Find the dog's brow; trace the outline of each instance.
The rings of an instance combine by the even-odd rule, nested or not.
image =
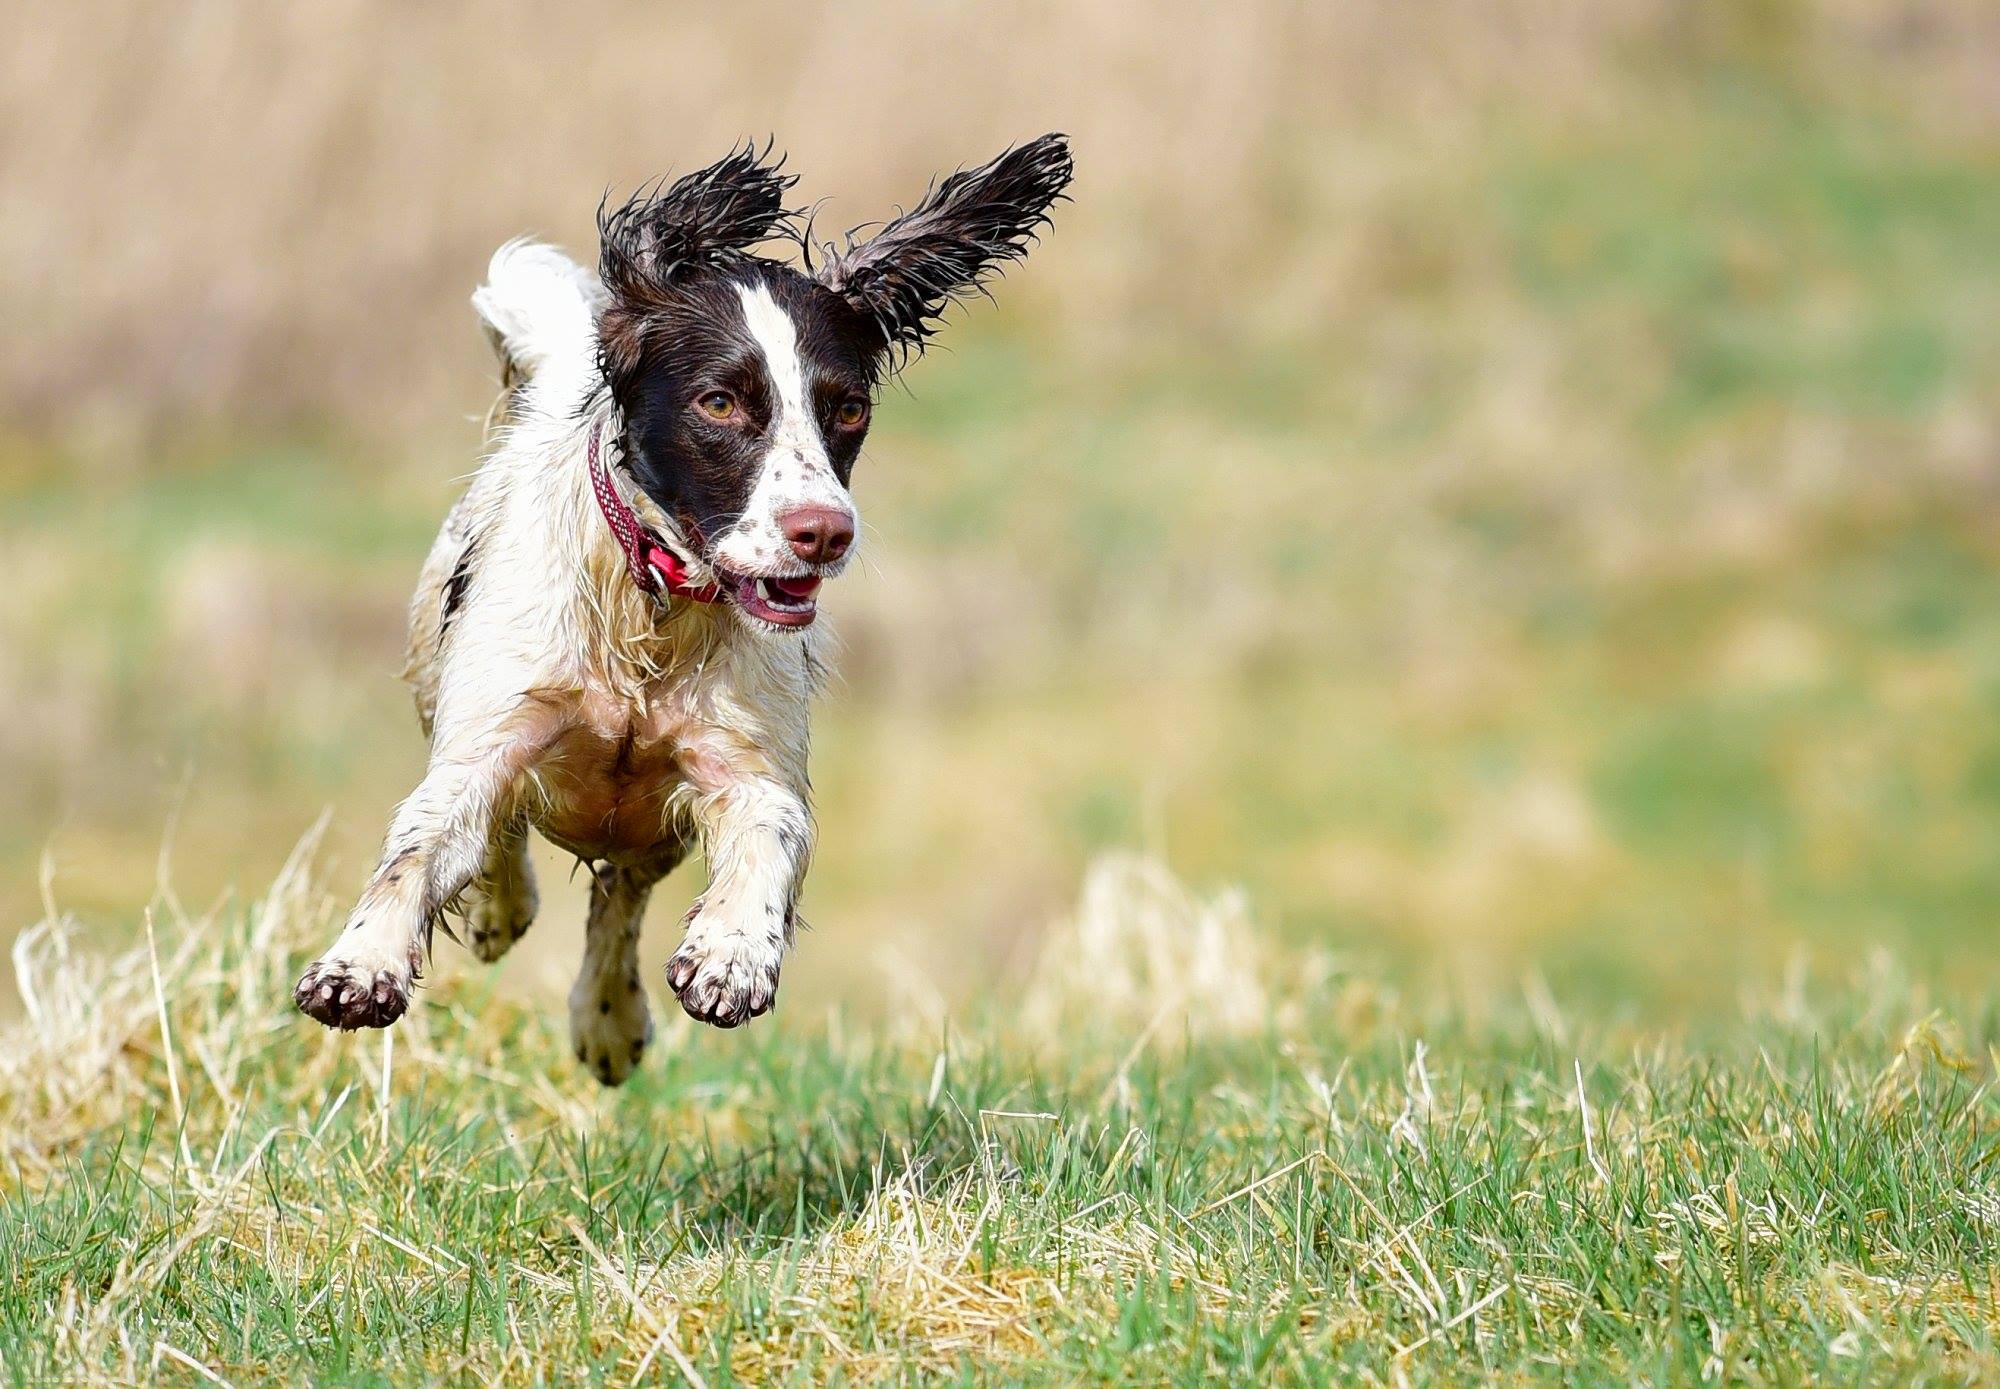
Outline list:
[[[761,353],[747,349],[733,352],[716,361],[709,369],[709,374],[719,381],[735,383],[747,380],[761,384],[766,374]]]

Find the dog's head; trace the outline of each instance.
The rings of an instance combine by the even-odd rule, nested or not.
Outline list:
[[[640,487],[677,525],[737,608],[759,629],[783,632],[812,624],[819,585],[851,559],[860,521],[848,488],[880,385],[927,342],[948,306],[1026,250],[1071,176],[1064,137],[1051,134],[938,182],[913,210],[799,268],[754,254],[752,248],[794,225],[783,199],[795,180],[753,147],[600,214],[601,276],[610,298],[598,322],[601,367],[625,424],[626,463]]]

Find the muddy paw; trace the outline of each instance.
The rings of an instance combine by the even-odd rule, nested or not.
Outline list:
[[[648,1036],[630,1039],[614,1038],[588,1041],[578,1040],[574,1048],[576,1057],[603,1086],[614,1087],[622,1085],[638,1067],[648,1043]]]
[[[500,959],[526,932],[534,920],[538,904],[535,893],[531,890],[525,893],[482,893],[473,900],[466,911],[466,944],[471,953],[483,962],[492,963]]]
[[[686,1012],[698,1021],[731,1029],[767,1012],[774,1006],[781,968],[778,949],[744,942],[706,943],[685,942],[667,965],[667,981]]]
[[[408,971],[324,958],[309,966],[295,988],[294,1001],[300,1010],[326,1026],[346,1030],[387,1027],[407,1012],[412,982]]]
[[[652,1025],[646,1001],[635,975],[625,982],[595,981],[597,986],[583,995],[573,994],[570,1005],[571,1032],[576,1056],[604,1086],[621,1085],[636,1068],[652,1035]]]

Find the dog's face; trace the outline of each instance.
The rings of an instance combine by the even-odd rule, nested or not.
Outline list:
[[[629,466],[641,488],[675,521],[737,607],[761,625],[783,630],[805,627],[815,619],[817,586],[843,569],[852,555],[860,520],[847,486],[869,425],[878,366],[862,321],[846,303],[824,286],[787,266],[748,261],[695,271],[653,318],[661,350],[648,352],[621,401],[630,449]]]
[[[1005,262],[1022,255],[1070,176],[1070,160],[1062,138],[1051,135],[939,183],[918,207],[864,241],[827,254],[811,273],[747,252],[786,224],[782,197],[793,181],[750,149],[600,216],[602,277],[611,296],[599,329],[602,367],[625,424],[626,465],[641,488],[675,523],[737,609],[760,631],[793,632],[814,622],[818,587],[851,560],[860,522],[848,488],[881,382],[926,342],[946,307]]]

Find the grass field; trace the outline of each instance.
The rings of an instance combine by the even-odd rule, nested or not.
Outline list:
[[[1544,996],[1487,1016],[1405,1001],[1376,980],[1275,948],[1236,901],[1199,899],[1143,860],[1106,861],[1044,955],[974,1017],[948,1025],[914,1007],[894,1023],[859,1026],[837,1014],[725,1035],[670,1022],[628,1088],[602,1092],[573,1062],[547,1011],[520,1008],[454,971],[390,1034],[338,1037],[301,1024],[285,1002],[289,982],[328,917],[302,858],[259,905],[191,926],[163,910],[147,950],[96,964],[46,936],[25,946],[35,1021],[0,1045],[0,1376],[16,1383],[295,1379],[326,1383],[740,1383],[956,1379],[1046,1383],[1519,1381],[1636,1382],[1980,1381],[1998,1374],[1993,997],[1936,998],[1880,961],[1831,988],[1792,977],[1746,998],[1744,1016],[1712,1035],[1647,1029],[1561,1011]]]
[[[1065,3],[1017,25],[989,6],[852,4],[829,26],[778,0],[726,6],[273,6],[89,1],[36,13],[0,74],[0,928],[21,984],[0,999],[0,1382],[845,1380],[1984,1381],[2000,1377],[1994,1162],[2000,956],[2000,34],[1985,0],[1476,0],[1313,6]],[[866,558],[825,596],[844,650],[813,730],[820,841],[778,1014],[739,1034],[694,1030],[672,1009],[634,1082],[605,1094],[574,1065],[562,1027],[584,895],[569,863],[542,851],[543,919],[497,972],[445,944],[419,1007],[388,1036],[327,1037],[288,1009],[289,984],[344,910],[424,752],[397,669],[406,597],[434,528],[474,463],[493,370],[464,300],[495,243],[534,230],[587,255],[597,196],[773,131],[831,232],[910,200],[931,172],[1054,127],[1074,135],[1080,179],[1045,242],[885,397],[857,476]],[[643,948],[653,988],[700,871],[664,885]]]

